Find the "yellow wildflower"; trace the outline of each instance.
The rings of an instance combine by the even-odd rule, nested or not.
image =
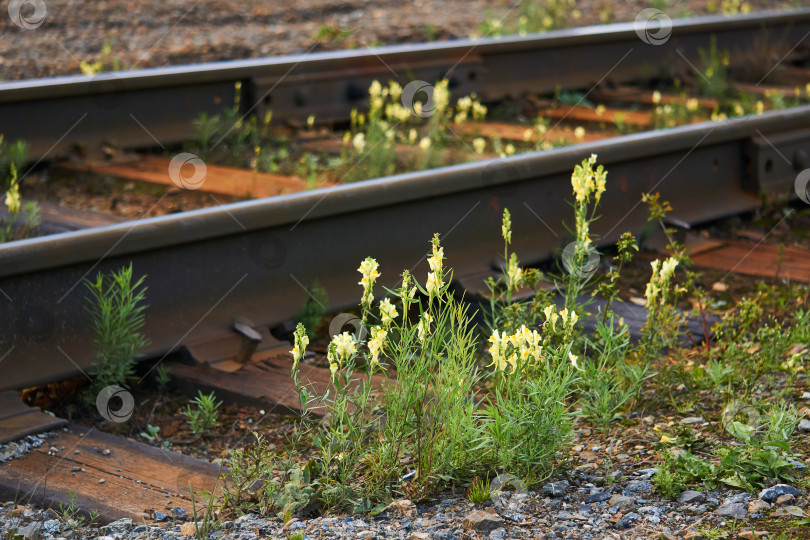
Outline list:
[[[396,307],[388,298],[384,298],[380,303],[379,308],[380,312],[381,322],[387,327],[389,327],[393,321],[398,315]]]

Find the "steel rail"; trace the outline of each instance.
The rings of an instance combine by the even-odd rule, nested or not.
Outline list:
[[[103,144],[116,144],[123,147],[165,145],[188,140],[194,133],[192,122],[202,113],[215,114],[234,104],[234,83],[241,82],[243,112],[263,113],[272,109],[277,120],[302,122],[312,113],[322,122],[345,120],[353,107],[363,107],[371,81],[396,79],[404,84],[416,78],[430,83],[448,76],[452,90],[458,95],[476,92],[488,101],[526,92],[549,92],[557,88],[587,88],[597,83],[619,83],[639,78],[639,74],[673,76],[698,60],[698,51],[715,37],[719,48],[730,51],[732,59],[747,60],[780,44],[785,51],[803,42],[810,30],[810,8],[730,17],[715,16],[673,20],[670,38],[657,46],[641,41],[633,23],[575,28],[525,36],[406,45],[360,50],[330,52],[109,73],[0,83],[0,130],[9,140],[22,139],[30,143],[30,155],[34,160],[64,156],[76,147],[93,152]]]
[[[93,337],[87,318],[84,279],[132,263],[136,275],[147,275],[149,305],[145,332],[152,342],[146,353],[155,357],[214,336],[230,334],[233,317],[243,316],[270,327],[294,315],[308,297],[303,287],[318,279],[328,291],[333,310],[358,303],[357,266],[364,257],[373,256],[381,263],[381,285],[395,285],[402,268],[412,268],[421,281],[427,268],[424,258],[434,231],[442,235],[447,261],[459,277],[490,273],[502,248],[499,220],[504,206],[512,211],[514,249],[524,263],[540,260],[567,243],[563,223],[571,223],[570,171],[577,162],[594,152],[610,172],[595,233],[608,243],[625,230],[640,231],[646,224],[640,193],[657,190],[674,205],[676,218],[691,224],[757,208],[759,189],[785,193],[792,190],[797,171],[804,168],[810,151],[810,105],[717,123],[694,124],[668,130],[627,136],[504,159],[407,174],[320,190],[147,219],[100,228],[25,240],[0,246],[0,389],[19,388],[86,372],[93,361]]]

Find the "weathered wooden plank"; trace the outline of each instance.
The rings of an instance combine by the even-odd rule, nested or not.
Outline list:
[[[220,467],[202,460],[129,440],[125,438],[70,424],[55,437],[47,440],[46,444],[18,459],[0,464],[0,497],[24,503],[31,503],[46,507],[53,507],[69,502],[69,491],[75,493],[77,507],[86,512],[98,510],[100,521],[105,522],[127,517],[139,521],[151,518],[153,510],[171,515],[173,508],[183,508],[190,517],[192,513],[189,487],[195,491],[214,491]],[[198,512],[204,511],[203,502],[197,497]],[[53,455],[48,455],[51,446],[59,450]]]
[[[204,176],[194,177],[198,172],[190,162],[177,169],[178,174],[189,181],[190,188],[206,192],[244,197],[264,198],[289,193],[304,191],[310,188],[307,181],[297,177],[255,172],[250,170],[206,164]],[[184,187],[171,177],[169,170],[171,159],[153,156],[144,156],[135,161],[127,163],[95,164],[78,165],[71,162],[61,162],[55,165],[62,169],[110,176],[177,187]],[[317,187],[322,187],[329,184],[324,184]]]
[[[781,278],[803,282],[810,282],[810,251],[788,246],[781,248],[777,245],[763,244],[733,240],[726,240],[721,246],[692,255],[693,262],[700,267],[724,270],[728,272],[756,276],[766,278]]]
[[[654,96],[654,92],[639,87],[622,86],[615,88],[601,88],[594,90],[587,95],[588,99],[593,102],[606,101],[625,102],[635,104],[641,103],[646,105],[669,104],[679,104],[684,105],[691,99],[696,99],[700,107],[710,112],[719,105],[716,99],[659,92],[659,97]]]
[[[620,110],[607,108],[603,111],[592,108],[579,106],[561,106],[559,107],[540,111],[541,115],[548,118],[564,119],[571,121],[578,121],[594,123],[623,123],[623,124],[649,127],[652,122],[652,117],[651,113],[628,110]]]
[[[65,420],[44,413],[37,408],[31,407],[23,403],[16,391],[0,392],[0,444],[20,439],[28,435],[34,434],[55,429],[66,424]]]
[[[259,407],[270,412],[285,414],[300,413],[300,404],[295,385],[291,377],[292,360],[287,349],[274,348],[254,354],[253,360],[234,372],[226,372],[203,364],[197,365],[173,364],[171,372],[174,384],[184,391],[194,394],[199,390],[206,392],[213,391],[218,399],[243,405]],[[332,390],[330,370],[300,363],[299,382],[319,395],[323,395],[328,389]],[[378,385],[383,382],[384,376],[377,374],[372,379],[373,384]],[[366,377],[359,373],[355,380]]]

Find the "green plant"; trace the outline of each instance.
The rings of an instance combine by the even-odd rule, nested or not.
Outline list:
[[[480,463],[483,446],[478,441],[481,430],[476,424],[472,389],[478,378],[475,367],[475,334],[466,308],[449,294],[449,275],[443,267],[443,251],[436,236],[429,262],[431,270],[424,286],[415,282],[408,272],[404,272],[402,287],[390,292],[401,304],[395,308],[388,297],[379,303],[379,317],[372,309],[374,283],[379,275],[377,262],[368,257],[359,268],[363,290],[361,306],[363,320],[371,325],[370,339],[364,343],[345,333],[335,336],[327,348],[334,391],[327,400],[298,384],[296,368],[307,342],[303,326],[296,331],[293,376],[306,409],[323,406],[330,422],[312,425],[311,433],[318,455],[302,473],[307,484],[326,508],[348,508],[368,510],[394,493],[419,498],[452,480],[464,480],[475,463]],[[371,375],[382,371],[384,357],[398,373],[396,383],[383,379],[374,385]],[[426,304],[415,296],[419,290],[428,298]],[[378,392],[378,407],[374,407],[372,389]],[[410,312],[419,323],[410,322]]]
[[[198,540],[209,540],[210,534],[215,525],[214,520],[214,515],[213,506],[216,498],[215,494],[219,483],[218,479],[213,491],[210,493],[201,492],[201,494],[207,497],[208,501],[205,507],[205,511],[201,517],[202,519],[198,520],[197,508],[195,494],[191,483],[189,483],[189,491],[191,502],[193,522],[195,527],[195,538]]]
[[[209,432],[218,423],[218,409],[222,402],[217,400],[213,392],[207,395],[198,390],[198,395],[190,402],[182,413],[188,420],[191,430],[194,435],[200,435]]]
[[[350,37],[354,32],[354,28],[344,28],[335,24],[329,25],[323,25],[320,26],[315,34],[314,33],[313,39],[317,41],[342,41]]]
[[[221,508],[241,514],[252,512],[267,514],[271,509],[272,496],[268,497],[268,488],[271,496],[277,487],[273,479],[275,454],[270,449],[264,439],[263,435],[254,432],[255,441],[250,446],[229,450],[227,458],[228,466],[225,473],[226,477],[223,483],[222,493]]]
[[[133,283],[133,269],[131,264],[108,275],[99,272],[94,282],[88,279],[84,282],[89,292],[87,309],[95,336],[94,341],[97,359],[93,381],[86,394],[87,402],[94,403],[99,390],[112,385],[125,386],[134,373],[135,359],[141,349],[149,344],[149,340],[140,331],[145,323],[145,295],[147,288],[144,284],[146,276],[142,276]]]
[[[0,221],[0,243],[27,237],[40,224],[39,206],[34,202],[28,202],[23,205],[20,190],[18,173],[25,163],[25,155],[27,151],[27,144],[21,140],[16,141],[10,145],[5,144],[2,134],[0,137],[0,193],[5,192],[4,202],[8,210],[8,218]],[[21,216],[23,220],[23,224],[21,228],[16,225]]]
[[[453,106],[447,80],[441,80],[432,85],[426,85],[406,101],[402,101],[403,89],[396,81],[390,81],[386,87],[378,81],[373,81],[369,89],[369,104],[367,114],[352,110],[350,130],[344,134],[342,160],[346,169],[344,176],[347,181],[365,180],[392,174],[399,161],[418,170],[447,164],[448,157],[445,151],[451,138],[449,125],[465,123],[469,118],[480,120],[486,116],[486,108],[473,95],[460,98]],[[411,145],[412,151],[398,152],[396,144]],[[422,108],[430,106],[429,111]]]
[[[715,486],[720,483],[748,491],[761,488],[766,478],[794,482],[791,447],[786,440],[795,428],[796,419],[791,410],[782,404],[772,405],[767,408],[766,420],[760,425],[756,425],[760,416],[753,405],[741,407],[733,401],[726,409],[723,420],[725,427],[737,440],[737,444],[718,446],[712,450],[715,459],[709,461],[696,456],[690,452],[682,452],[674,457],[665,451],[662,455],[663,460],[659,470],[661,477],[654,481],[661,491],[670,495],[690,482],[699,481],[709,486]]]
[[[682,101],[659,104],[656,105],[652,112],[652,124],[657,129],[661,129],[674,127],[705,119],[706,116],[700,108],[699,101],[695,98],[684,98]],[[659,102],[661,94],[657,94]],[[656,100],[656,93],[652,99]]]
[[[735,374],[734,366],[722,364],[720,362],[712,358],[705,366],[705,372],[707,373],[711,380],[715,389],[719,389],[732,381]]]
[[[76,493],[72,490],[68,490],[68,504],[59,503],[56,512],[57,516],[65,523],[71,525],[79,527],[77,528],[90,527],[94,523],[98,516],[98,511],[91,511],[88,517],[83,516],[81,510],[77,505]]]
[[[196,141],[190,145],[189,149],[205,160],[223,161],[230,165],[241,165],[248,166],[249,155],[253,155],[252,164],[254,171],[260,162],[261,144],[268,134],[269,124],[272,118],[272,112],[268,111],[261,122],[256,116],[245,116],[242,107],[242,85],[240,80],[234,83],[234,98],[233,105],[225,109],[222,113],[209,117],[207,113],[201,113],[199,117],[193,121],[197,134]]]
[[[171,381],[171,366],[164,364],[160,364],[156,369],[155,374],[155,378],[158,384],[159,389],[163,392],[167,390],[169,385]]]
[[[496,330],[512,333],[523,326],[533,327],[538,319],[543,315],[543,310],[552,303],[551,294],[545,289],[538,286],[542,275],[535,269],[529,268],[521,268],[516,254],[508,252],[512,236],[511,223],[511,216],[508,209],[504,209],[503,214],[501,231],[504,242],[503,269],[498,279],[491,277],[486,280],[485,284],[489,290],[489,309],[483,315],[490,333]],[[513,296],[522,287],[526,287],[534,291],[531,300],[527,302],[513,302]]]
[[[151,442],[155,442],[158,436],[158,432],[160,431],[160,426],[152,426],[151,424],[147,424],[146,431],[139,433],[139,436]]]
[[[661,461],[656,468],[656,472],[651,479],[654,486],[662,495],[674,499],[686,488],[684,475],[680,470],[672,453],[668,450],[664,449],[661,454]]]
[[[606,279],[603,280],[598,283],[596,293],[607,301],[606,302],[602,316],[602,322],[607,321],[608,316],[612,314],[611,307],[619,292],[618,285],[621,275],[622,268],[631,262],[633,257],[633,252],[639,249],[634,236],[630,232],[625,232],[620,237],[616,244],[617,254],[613,258],[614,264],[610,266]]]
[[[592,245],[593,240],[590,234],[590,225],[597,219],[596,212],[602,196],[606,189],[607,172],[601,164],[595,167],[597,156],[593,153],[589,158],[575,166],[571,181],[575,197],[574,206],[575,224],[574,231],[575,239],[570,246],[570,253],[563,252],[563,264],[566,270],[561,281],[564,287],[565,307],[570,311],[576,309],[578,301],[596,269],[592,257],[596,255],[596,265],[599,259]]]
[[[518,370],[499,379],[495,387],[494,397],[484,411],[484,415],[492,456],[500,467],[526,478],[537,478],[552,470],[554,457],[569,447],[573,416],[564,403],[570,394],[574,378],[572,364],[577,359],[568,357],[570,345],[551,352],[551,358],[540,359],[534,375],[530,377],[521,377]]]
[[[329,303],[329,297],[326,289],[322,286],[318,280],[315,280],[311,286],[307,290],[308,296],[302,311],[296,320],[306,328],[310,338],[314,338],[317,329],[320,325],[327,310]]]
[[[112,40],[110,39],[106,41],[102,47],[99,59],[93,62],[80,61],[79,66],[82,74],[92,76],[104,71],[119,71],[122,69],[120,61],[117,56],[111,60],[112,54]]]
[[[476,477],[470,482],[470,483],[467,495],[470,502],[474,504],[480,504],[491,500],[492,496],[489,481]]]
[[[700,71],[695,81],[700,92],[703,96],[721,100],[726,99],[731,95],[733,88],[728,75],[728,68],[730,61],[730,56],[728,51],[718,51],[715,36],[711,36],[710,48],[707,50],[700,48],[698,51],[701,61]]]
[[[508,18],[505,23],[502,22],[505,17],[499,19],[488,17],[486,21],[479,26],[479,30],[486,36],[501,36],[507,34],[517,34],[524,35],[528,33],[548,31],[567,27],[572,19],[578,19],[581,15],[574,0],[520,0],[517,6],[517,16]]]
[[[628,326],[615,322],[612,317],[607,323],[598,318],[595,338],[585,337],[590,353],[591,361],[583,362],[578,384],[580,395],[579,403],[582,408],[582,414],[591,420],[601,431],[607,431],[611,422],[621,417],[620,411],[627,405],[638,398],[644,381],[654,375],[650,370],[649,361],[636,365],[628,362],[630,341]]]

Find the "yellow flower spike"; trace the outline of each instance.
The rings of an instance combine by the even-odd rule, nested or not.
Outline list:
[[[504,209],[502,220],[502,236],[507,244],[511,244],[511,215],[508,209]]]
[[[672,443],[676,441],[676,439],[668,436],[666,435],[662,435],[660,442],[665,443],[665,444]]]
[[[361,264],[357,271],[362,275],[360,283],[358,282],[363,288],[363,295],[361,301],[362,304],[367,305],[371,303],[374,297],[372,291],[375,280],[380,276],[380,272],[378,270],[379,265],[375,259],[368,257]]]
[[[372,354],[371,363],[372,366],[378,366],[380,354],[385,344],[385,339],[387,335],[387,331],[379,326],[371,327],[371,338],[368,343],[369,352]]]

